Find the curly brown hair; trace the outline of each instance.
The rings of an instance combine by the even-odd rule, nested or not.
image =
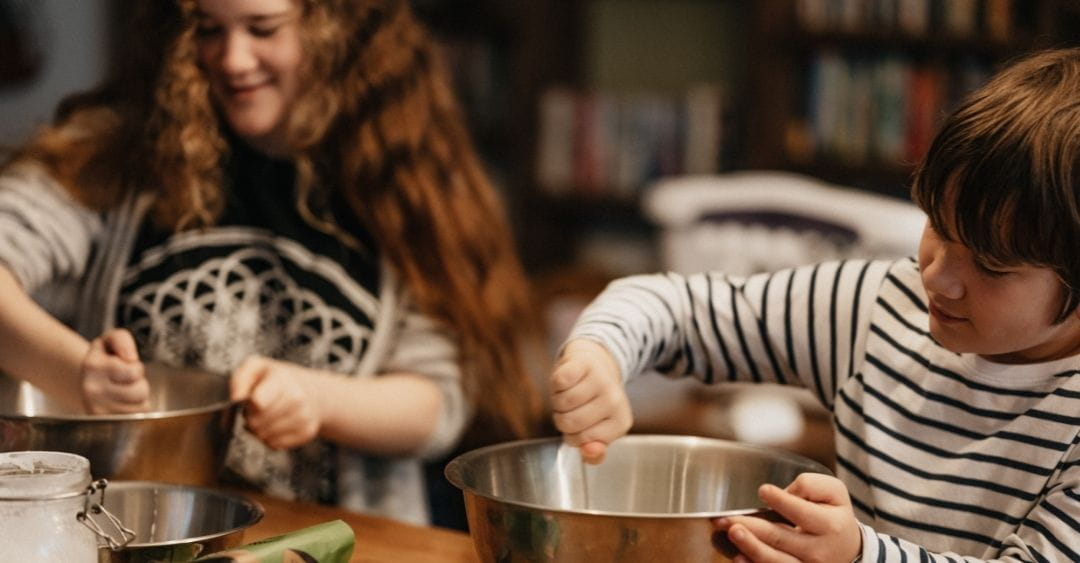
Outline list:
[[[465,375],[466,391],[477,411],[475,425],[489,429],[488,440],[530,436],[538,428],[540,405],[522,355],[535,318],[502,203],[478,160],[435,46],[403,0],[298,0],[304,61],[300,92],[287,119],[287,131],[298,173],[298,206],[307,221],[353,245],[359,243],[333,221],[331,198],[343,200],[372,233],[377,247],[403,278],[421,308],[456,331]],[[153,191],[157,196],[150,215],[158,226],[178,230],[213,225],[223,206],[221,163],[229,148],[195,52],[195,0],[131,3],[127,29],[119,35],[128,43],[102,87],[64,100],[53,123],[14,157],[41,161],[83,202],[99,210],[114,206],[131,191]]]

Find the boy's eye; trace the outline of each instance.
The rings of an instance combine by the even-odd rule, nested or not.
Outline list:
[[[990,265],[980,260],[976,260],[975,263],[980,272],[992,277],[1000,277],[1009,273],[1009,271]]]

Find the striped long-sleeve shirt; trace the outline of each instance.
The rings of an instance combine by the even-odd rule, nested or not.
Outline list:
[[[915,261],[906,259],[895,262],[834,262],[737,279],[720,274],[635,276],[615,282],[583,312],[571,336],[596,339],[614,355],[626,379],[653,369],[672,376],[692,375],[710,384],[726,381],[778,382],[806,387],[833,413],[836,429],[837,475],[847,485],[863,532],[863,561],[1080,561],[1080,356],[1030,365],[998,365],[975,355],[950,353],[929,335],[926,298]]]

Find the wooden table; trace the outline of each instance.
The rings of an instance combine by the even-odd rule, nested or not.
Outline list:
[[[340,518],[354,530],[356,541],[354,551],[350,562],[423,563],[476,563],[478,559],[469,536],[459,531],[441,528],[416,526],[385,518],[351,512],[333,507],[309,503],[286,501],[244,490],[243,495],[260,503],[266,511],[262,520],[244,533],[243,542],[247,543]]]

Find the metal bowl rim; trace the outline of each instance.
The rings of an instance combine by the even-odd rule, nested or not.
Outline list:
[[[451,460],[445,467],[444,474],[448,481],[463,492],[501,504],[543,512],[625,518],[640,518],[676,520],[727,517],[754,513],[769,508],[763,505],[720,511],[673,513],[654,513],[555,508],[536,503],[517,501],[500,498],[465,485],[462,478],[462,467],[472,459],[495,451],[539,444],[561,442],[560,437],[519,440],[490,445],[463,453]],[[618,441],[641,442],[660,441],[664,442],[713,444],[736,450],[753,451],[796,462],[807,466],[806,471],[832,475],[831,471],[819,462],[795,453],[766,446],[722,439],[680,435],[648,434],[634,434],[621,437]]]
[[[217,539],[238,532],[245,530],[257,524],[263,518],[265,511],[261,504],[242,495],[199,486],[183,485],[152,481],[136,481],[110,481],[104,492],[105,496],[104,509],[109,509],[107,502],[109,489],[140,489],[145,488],[178,490],[208,494],[212,496],[223,497],[233,500],[246,507],[252,512],[253,518],[249,523],[216,533],[160,542],[146,543],[129,543],[122,549],[164,547],[194,543]]]
[[[0,419],[33,421],[37,423],[44,422],[120,422],[129,421],[152,420],[181,417],[228,410],[243,403],[243,400],[226,400],[207,404],[202,406],[179,409],[120,414],[61,414],[31,415],[14,413],[0,412]]]

